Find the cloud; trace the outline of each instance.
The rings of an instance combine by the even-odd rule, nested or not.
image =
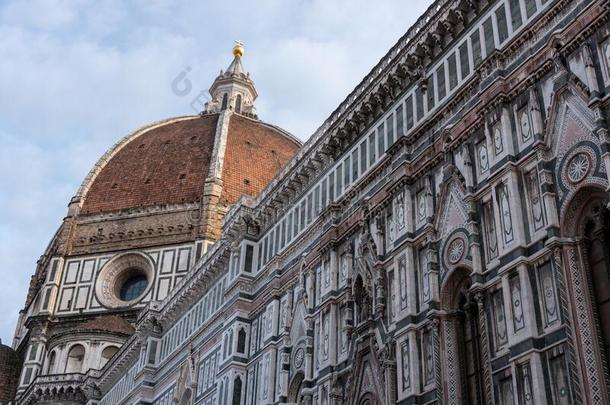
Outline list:
[[[276,0],[220,2],[141,0],[132,1],[36,0],[25,2],[14,0],[0,4],[0,215],[0,272],[5,282],[0,285],[0,307],[5,314],[0,323],[0,336],[6,343],[12,338],[15,321],[24,301],[30,276],[35,269],[35,264],[66,213],[67,203],[95,161],[118,139],[147,123],[175,115],[193,114],[189,103],[199,91],[207,89],[218,72],[229,64],[234,39],[246,42],[245,66],[251,73],[260,95],[256,103],[261,118],[284,128],[305,140],[314,131],[425,9],[431,1],[413,0],[406,6],[403,0],[373,2],[360,0],[315,0],[292,2]],[[187,67],[194,90],[186,96],[177,96],[171,89],[172,80]]]

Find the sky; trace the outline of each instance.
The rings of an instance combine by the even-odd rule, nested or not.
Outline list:
[[[104,152],[122,137],[145,125],[168,117],[194,114],[193,100],[210,86],[220,69],[225,69],[232,59],[231,50],[236,39],[246,44],[243,63],[255,82],[259,95],[255,103],[260,118],[283,128],[305,141],[427,8],[432,0],[308,0],[206,1],[133,0],[129,1],[45,0],[16,1],[0,0],[0,337],[3,343],[10,345],[19,311],[23,308],[29,282],[38,260],[67,212],[67,204],[90,169]]]

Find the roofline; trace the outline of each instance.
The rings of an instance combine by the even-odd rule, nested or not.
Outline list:
[[[402,58],[414,43],[427,32],[426,26],[450,6],[452,0],[435,0],[426,10],[407,30],[379,60],[356,86],[347,95],[322,123],[307,139],[300,150],[269,183],[258,195],[255,202],[255,206],[259,206],[285,183],[279,180],[288,178],[290,173],[298,169],[308,156],[316,152],[317,148],[329,134],[333,130],[349,115],[363,98],[394,65],[396,61]]]
[[[265,122],[259,119],[255,119],[239,113],[233,112],[233,113],[238,115],[244,118],[263,125],[278,132],[282,135],[290,140],[296,144],[300,149],[304,143],[297,137],[288,131],[276,125]]]

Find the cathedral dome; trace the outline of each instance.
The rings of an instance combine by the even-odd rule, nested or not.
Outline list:
[[[123,139],[107,152],[95,166],[81,187],[82,206],[79,214],[93,214],[160,205],[199,202],[203,195],[205,182],[209,175],[216,149],[224,148],[221,178],[224,185],[219,203],[227,205],[234,203],[243,195],[255,196],[261,191],[279,170],[294,154],[301,144],[296,139],[279,128],[239,114],[232,114],[228,122],[226,136],[218,142],[216,133],[219,122],[219,112],[205,115],[173,118],[141,129]]]

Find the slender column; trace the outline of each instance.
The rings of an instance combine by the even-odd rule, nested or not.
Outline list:
[[[422,368],[421,360],[421,356],[420,356],[417,343],[418,339],[418,335],[416,330],[412,330],[408,332],[409,340],[409,356],[411,364],[408,366],[411,380],[411,394],[419,394],[421,385],[421,373],[417,372]]]
[[[521,299],[526,332],[527,336],[533,336],[537,334],[537,327],[535,313],[536,304],[532,287],[529,276],[529,267],[525,264],[523,264],[518,267],[521,290]]]
[[[463,403],[462,393],[463,383],[461,380],[461,368],[459,352],[457,331],[456,325],[458,321],[455,316],[455,314],[451,314],[446,318],[442,320],[444,342],[443,346],[444,372],[441,379],[437,379],[437,389],[438,393],[437,398],[440,398],[441,386],[445,386],[444,399],[447,404],[456,405]],[[444,384],[440,383],[444,380]]]
[[[408,245],[405,250],[406,260],[406,272],[405,277],[406,275],[407,311],[408,314],[413,314],[417,313],[416,302],[417,304],[416,285],[417,281],[415,273],[414,256],[414,250],[412,246]],[[406,288],[403,285],[402,288]]]
[[[586,76],[591,98],[597,98],[599,95],[599,89],[595,67],[593,60],[593,53],[591,47],[587,42],[583,46],[582,53],[585,69]]]
[[[583,403],[581,390],[582,382],[581,378],[582,374],[579,365],[579,353],[577,353],[575,346],[574,329],[568,301],[569,293],[567,289],[569,275],[563,267],[563,251],[561,247],[556,247],[553,252],[553,264],[558,284],[558,293],[563,321],[566,326],[567,345],[569,349],[569,354],[568,359],[569,363],[568,367],[570,376],[571,385],[574,392],[574,401],[577,405]]]
[[[478,292],[473,296],[477,304],[479,321],[481,354],[483,365],[484,389],[484,398],[485,404],[493,404],[491,369],[488,335],[487,320],[485,314],[485,297],[483,292]]]
[[[542,360],[540,354],[536,352],[533,352],[530,358],[530,368],[532,377],[532,381],[534,401],[535,404],[546,404],[547,402],[545,386],[544,373],[542,365]]]

